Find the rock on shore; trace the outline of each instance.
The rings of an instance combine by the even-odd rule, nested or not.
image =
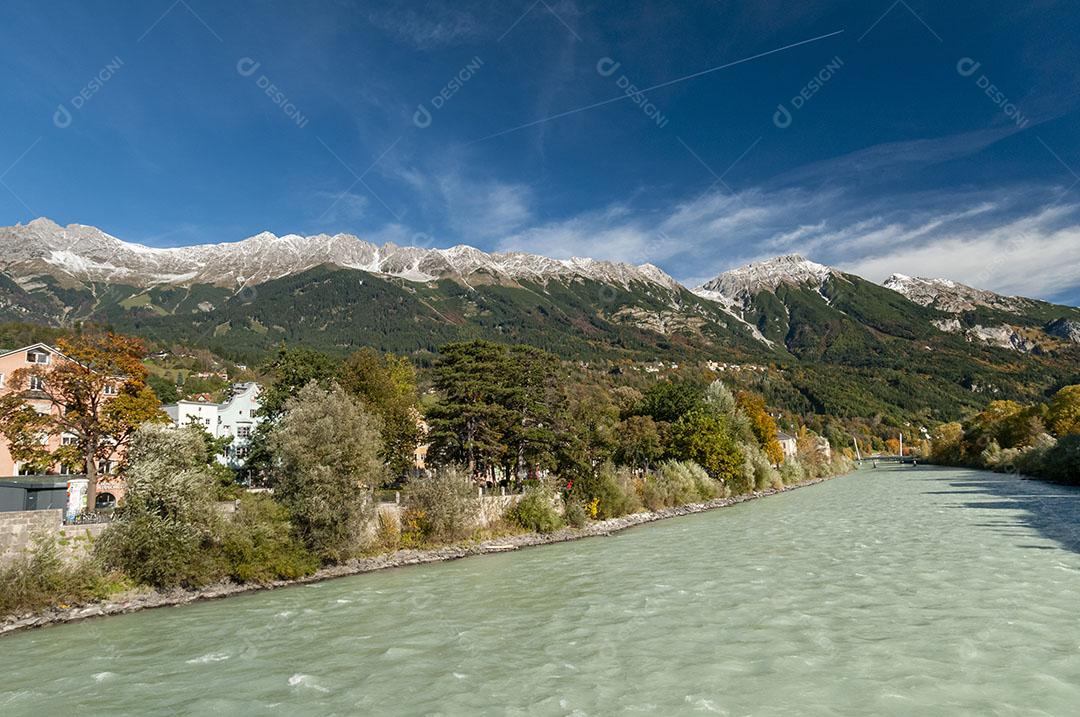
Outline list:
[[[655,521],[704,512],[819,483],[829,479],[824,478],[778,490],[769,490],[648,512],[643,512],[589,524],[583,528],[565,528],[549,533],[532,533],[503,537],[466,545],[448,546],[425,550],[408,549],[368,558],[355,559],[339,565],[326,567],[307,577],[258,585],[227,582],[211,585],[197,590],[145,591],[127,593],[108,601],[89,605],[50,609],[43,612],[9,617],[0,622],[0,636],[17,631],[109,615],[114,615],[161,607],[180,605],[197,601],[221,598],[243,593],[315,582],[391,568],[453,560],[467,557],[607,535]]]

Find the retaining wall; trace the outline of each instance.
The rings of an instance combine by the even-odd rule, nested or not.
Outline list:
[[[31,549],[37,536],[48,536],[56,538],[63,554],[70,558],[80,557],[88,551],[94,539],[102,533],[108,524],[103,523],[67,526],[63,525],[63,511],[59,508],[45,510],[0,512],[0,563],[5,563]]]

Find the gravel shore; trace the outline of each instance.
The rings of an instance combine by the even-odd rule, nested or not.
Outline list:
[[[221,598],[239,594],[309,583],[384,569],[439,562],[607,535],[651,522],[713,510],[824,482],[828,477],[779,490],[769,490],[655,511],[638,513],[604,521],[592,523],[581,529],[566,528],[550,533],[529,533],[504,537],[467,545],[442,547],[426,550],[404,550],[368,558],[355,559],[343,564],[324,568],[305,578],[258,585],[227,582],[208,586],[197,590],[176,590],[165,592],[149,590],[125,594],[104,602],[64,608],[55,608],[42,612],[5,618],[0,624],[0,636],[17,631],[109,615],[114,615],[161,607],[181,605],[197,601]]]

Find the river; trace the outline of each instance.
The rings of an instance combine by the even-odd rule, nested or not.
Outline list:
[[[882,714],[1078,714],[1080,702],[1080,491],[976,471],[884,466],[736,507],[643,526],[614,536],[427,566],[420,566],[27,632],[0,639],[0,715],[54,714],[536,714],[696,713],[781,715]]]

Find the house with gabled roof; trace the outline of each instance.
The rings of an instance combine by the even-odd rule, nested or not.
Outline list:
[[[11,394],[15,389],[12,383],[12,376],[18,370],[37,366],[46,368],[59,362],[72,361],[54,347],[41,342],[12,350],[0,350],[0,395]],[[120,456],[114,456],[98,465],[99,478],[98,485],[98,507],[114,504],[123,497],[123,482],[111,475]],[[59,410],[42,390],[39,377],[32,376],[28,385],[20,390],[20,396],[27,405],[41,413],[50,413]],[[6,438],[0,435],[0,477],[9,477],[29,474],[27,468],[11,456]],[[78,477],[83,474],[82,466],[68,466],[58,462],[46,471],[46,475]],[[74,436],[48,436],[47,444],[52,451],[69,441],[74,441]]]

